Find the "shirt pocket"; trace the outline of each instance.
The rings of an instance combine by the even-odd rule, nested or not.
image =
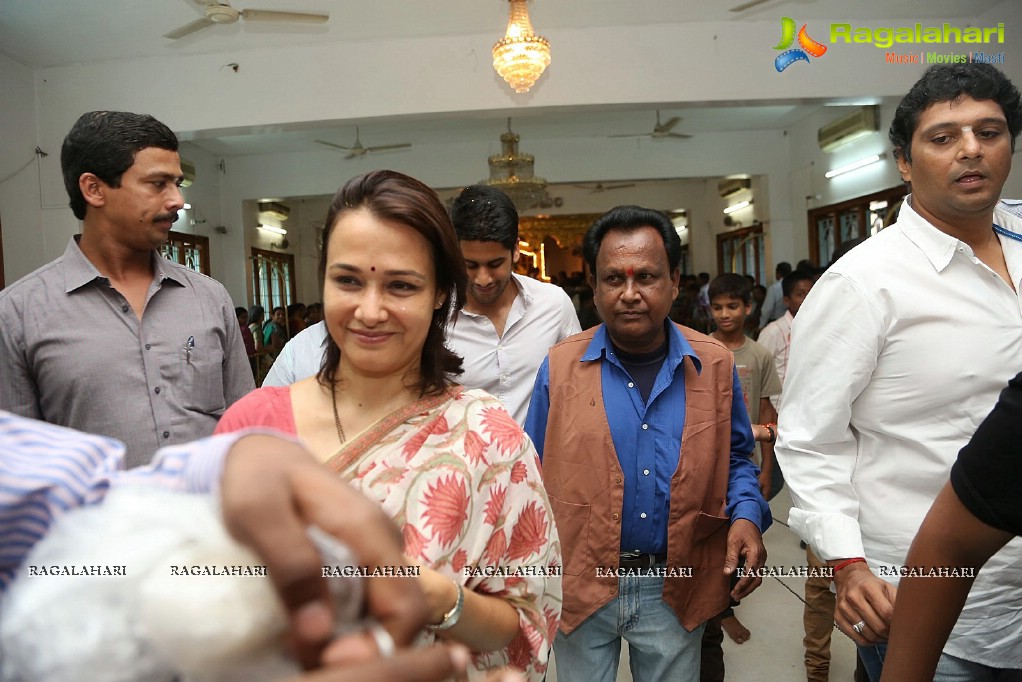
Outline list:
[[[225,408],[223,365],[224,354],[221,348],[195,348],[187,349],[181,346],[173,356],[167,356],[160,372],[172,387],[178,403],[184,410],[214,415],[222,414]]]
[[[561,545],[563,557],[563,570],[565,574],[577,576],[582,574],[586,569],[590,553],[589,542],[589,522],[591,510],[590,505],[565,502],[551,496],[549,497],[557,528],[558,536],[569,540]]]

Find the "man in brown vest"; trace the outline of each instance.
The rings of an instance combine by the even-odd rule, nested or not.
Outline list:
[[[700,667],[700,642],[705,621],[727,607],[729,579],[743,556],[749,572],[732,591],[735,599],[747,595],[762,582],[751,569],[760,569],[767,555],[760,536],[772,520],[757,483],[758,470],[750,459],[753,439],[731,352],[714,339],[668,321],[668,314],[678,291],[681,243],[673,225],[661,212],[625,205],[603,215],[587,232],[583,246],[598,311],[606,323],[569,338],[552,348],[538,375],[525,427],[543,459],[544,478],[564,551],[562,622],[554,646],[560,682],[615,680],[622,638],[629,642],[632,677],[637,681],[697,681]]]

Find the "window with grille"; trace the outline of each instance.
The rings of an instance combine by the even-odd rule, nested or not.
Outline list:
[[[762,223],[756,223],[751,226],[723,233],[717,235],[717,259],[718,273],[734,273],[753,276],[757,282],[763,282],[765,270],[765,245]]]
[[[161,255],[169,260],[179,263],[192,270],[207,275],[211,275],[209,263],[209,241],[208,237],[171,231],[168,236],[168,240],[161,248]]]
[[[285,307],[294,301],[296,287],[294,255],[285,253],[280,253],[252,248],[253,271],[253,292],[254,302],[264,308],[268,317],[271,310],[275,307]]]
[[[829,264],[836,249],[847,242],[873,235],[895,221],[906,191],[906,186],[900,186],[857,198],[844,202],[814,209],[808,211],[810,258],[818,266],[825,266]]]

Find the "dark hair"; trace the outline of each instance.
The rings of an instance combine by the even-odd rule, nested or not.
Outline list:
[[[781,278],[792,272],[792,268],[791,264],[785,261],[777,263],[775,273],[780,273]]]
[[[799,282],[804,281],[815,282],[816,276],[812,270],[797,269],[787,275],[782,280],[782,293],[784,297],[790,297],[794,289]]]
[[[451,205],[450,216],[459,240],[498,242],[508,250],[513,251],[517,245],[519,232],[518,228],[519,218],[518,213],[511,199],[500,190],[484,185],[473,185],[464,189]]]
[[[305,304],[299,302],[297,303],[293,303],[287,306],[286,311],[287,315],[290,317],[301,311],[305,310],[306,308]]]
[[[236,316],[239,317],[242,315],[248,315],[248,310],[245,308],[240,306],[236,306],[238,307],[235,307]]]
[[[61,165],[65,187],[69,197],[69,205],[75,217],[81,220],[85,218],[87,205],[79,187],[79,178],[85,173],[92,173],[109,186],[119,187],[123,173],[132,167],[136,153],[147,148],[158,148],[176,152],[178,148],[178,139],[167,126],[150,115],[111,111],[94,111],[82,115],[65,138],[61,150]]]
[[[597,256],[604,237],[610,230],[632,231],[646,227],[651,227],[659,232],[665,246],[670,272],[674,271],[678,268],[681,257],[681,243],[680,238],[671,220],[663,212],[630,205],[615,207],[596,220],[585,234],[583,241],[583,254],[591,273],[595,276]]]
[[[1000,106],[1005,116],[1011,138],[1011,150],[1015,149],[1015,140],[1022,128],[1022,108],[1019,91],[1005,75],[992,65],[983,63],[963,63],[936,65],[929,67],[900,102],[897,108],[889,130],[889,137],[893,147],[895,157],[903,157],[907,162],[911,162],[911,141],[921,113],[934,103],[960,100],[965,95],[977,100],[992,100]]]
[[[746,276],[733,273],[725,273],[714,278],[709,284],[708,293],[708,297],[711,303],[716,297],[725,296],[741,299],[744,304],[749,305],[751,302],[752,285]]]
[[[843,242],[837,247],[835,249],[832,255],[830,263],[828,266],[833,264],[855,247],[862,243],[869,238],[869,234],[849,241]]]
[[[468,277],[457,237],[449,215],[433,190],[418,180],[394,171],[377,170],[352,178],[335,194],[326,216],[320,260],[320,272],[325,274],[327,267],[327,245],[338,220],[346,213],[358,210],[366,210],[378,219],[395,222],[413,229],[424,237],[429,245],[438,291],[445,293],[444,303],[433,312],[431,324],[422,349],[420,368],[421,378],[417,386],[421,395],[436,395],[447,389],[447,376],[461,374],[463,360],[445,346],[445,332],[447,321],[453,311],[461,309],[465,300]],[[328,334],[326,351],[317,379],[323,385],[334,384],[340,360],[340,349]]]
[[[249,312],[250,323],[258,323],[262,322],[264,315],[264,310],[262,306],[257,304],[250,307],[248,312]]]
[[[286,313],[286,309],[281,306],[277,306],[271,309],[271,317],[277,313],[277,311],[282,311]]]

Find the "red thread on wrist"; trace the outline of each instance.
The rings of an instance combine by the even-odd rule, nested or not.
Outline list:
[[[836,565],[833,569],[833,575],[837,576],[836,575],[838,571],[847,566],[856,563],[866,563],[865,558],[861,557],[856,557],[854,558],[850,558],[843,561]]]

